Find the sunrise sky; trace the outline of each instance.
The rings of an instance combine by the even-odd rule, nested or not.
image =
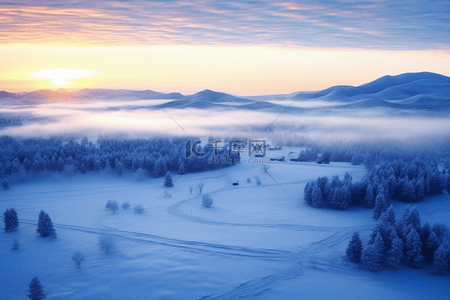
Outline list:
[[[358,85],[388,74],[393,75],[406,72],[430,71],[450,76],[450,3],[446,1],[316,1],[312,2],[288,1],[72,1],[36,1],[12,1],[0,3],[0,90],[18,92],[45,89],[115,88],[144,89],[166,92],[178,91],[187,94],[196,92],[205,88],[242,95],[289,93],[302,90],[316,90],[339,84]]]

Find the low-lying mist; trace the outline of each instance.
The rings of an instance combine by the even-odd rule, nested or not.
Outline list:
[[[22,119],[22,125],[0,128],[0,135],[9,135],[19,137],[85,136],[94,141],[100,136],[118,136],[126,138],[145,138],[157,136],[207,136],[236,137],[252,139],[265,138],[288,144],[301,144],[308,141],[333,142],[337,141],[350,142],[381,140],[424,140],[442,137],[450,135],[450,119],[442,117],[408,116],[390,112],[385,109],[367,109],[349,110],[328,108],[291,112],[288,106],[284,111],[256,110],[242,110],[237,107],[230,109],[197,109],[193,108],[177,109],[167,109],[155,108],[154,105],[167,102],[167,100],[153,100],[149,101],[103,101],[83,103],[58,103],[29,106],[5,106],[0,109],[0,115]]]

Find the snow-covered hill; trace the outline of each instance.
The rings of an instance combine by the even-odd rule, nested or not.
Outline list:
[[[394,76],[384,76],[371,82],[358,86],[334,86],[320,91],[308,92],[299,92],[283,95],[244,97],[240,97],[207,89],[191,95],[183,95],[179,93],[161,93],[150,90],[138,91],[121,89],[117,90],[105,89],[86,89],[70,92],[61,88],[55,91],[47,90],[40,90],[28,93],[10,93],[0,90],[0,104],[7,105],[24,105],[60,102],[71,102],[113,100],[127,101],[138,100],[165,99],[171,100],[163,104],[139,106],[142,108],[163,109],[167,108],[228,109],[264,110],[289,108],[288,112],[296,113],[317,108],[334,107],[353,109],[368,109],[378,107],[394,109],[449,111],[450,107],[450,77],[428,72],[419,73],[407,73]],[[321,102],[320,106],[316,107],[301,103],[307,103],[312,101]]]

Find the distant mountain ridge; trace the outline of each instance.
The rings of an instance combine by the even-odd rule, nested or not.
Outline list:
[[[439,109],[450,110],[450,77],[430,72],[422,72],[418,73],[406,73],[394,76],[387,75],[365,84],[358,86],[337,85],[320,91],[308,92],[299,92],[283,95],[254,96],[250,97],[240,97],[207,89],[191,95],[184,95],[180,93],[162,93],[149,90],[138,91],[122,89],[115,90],[111,89],[84,89],[71,92],[64,89],[53,90],[40,90],[27,93],[11,93],[4,91],[0,91],[0,104],[24,105],[59,102],[69,102],[83,100],[154,100],[160,99],[169,100],[165,103],[151,106],[134,107],[153,109],[178,108],[182,109],[186,108],[209,109],[216,108],[258,110],[272,110],[278,108],[290,108],[290,112],[315,109],[320,107],[309,106],[305,108],[296,106],[294,102],[311,103],[319,102],[327,103],[327,107],[346,109],[367,109],[377,107],[382,107],[394,109]],[[286,102],[294,104],[291,106]]]
[[[288,98],[290,99],[303,100],[316,100],[353,102],[357,100],[370,99],[380,99],[388,101],[393,100],[403,100],[420,95],[428,95],[432,98],[440,97],[445,98],[450,98],[450,77],[434,73],[426,72],[418,73],[406,73],[395,76],[387,75],[365,84],[358,86],[334,86],[324,90],[313,92],[299,92]]]

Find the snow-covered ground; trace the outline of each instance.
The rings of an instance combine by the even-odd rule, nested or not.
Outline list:
[[[372,210],[352,208],[347,211],[310,208],[303,200],[303,189],[306,183],[320,176],[349,173],[358,181],[366,172],[364,167],[343,163],[320,165],[313,163],[271,162],[267,175],[261,169],[261,165],[244,163],[226,169],[180,176],[174,174],[174,187],[167,189],[172,197],[164,198],[163,179],[93,175],[43,178],[32,182],[15,185],[8,191],[0,191],[0,211],[14,207],[19,215],[20,226],[17,232],[0,233],[0,299],[24,299],[31,277],[38,276],[49,299],[239,299],[383,299],[448,299],[450,292],[448,277],[433,276],[429,271],[406,268],[371,273],[347,261],[343,254],[353,231],[360,231],[365,244],[376,221],[372,219]],[[449,225],[450,208],[447,203],[449,195],[430,197],[418,205],[422,221],[443,222]],[[50,215],[58,235],[57,239],[37,237],[36,230],[37,217],[41,209]],[[101,234],[109,234],[115,238],[116,248],[110,253],[99,252],[98,239]],[[201,182],[205,184],[203,194],[209,193],[214,200],[212,208],[201,207],[201,195],[196,187]],[[130,201],[131,208],[127,210],[120,208],[117,214],[105,210],[107,200],[114,200],[120,204]],[[80,269],[76,268],[70,257],[76,251],[81,251],[87,256]],[[132,208],[139,203],[147,209],[142,215],[135,214]],[[14,238],[18,239],[21,246],[19,250],[10,250]],[[397,215],[402,214],[405,204],[395,202]],[[262,185],[255,185],[254,176],[260,176]],[[190,185],[194,187],[193,193],[188,192]],[[239,179],[239,186],[231,185]]]

